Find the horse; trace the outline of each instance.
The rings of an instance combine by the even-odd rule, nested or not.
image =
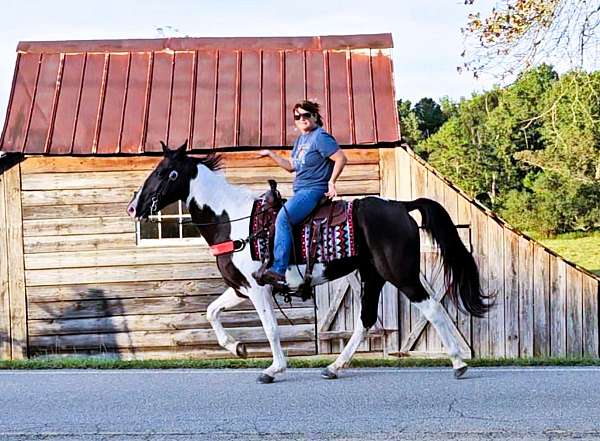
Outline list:
[[[386,281],[395,286],[421,311],[438,333],[451,361],[455,378],[463,377],[468,367],[460,353],[458,341],[451,331],[451,320],[442,311],[439,303],[428,294],[420,280],[420,242],[419,225],[408,213],[416,209],[421,213],[423,229],[430,234],[439,247],[444,271],[444,280],[449,297],[458,308],[477,317],[483,316],[492,305],[480,289],[479,272],[473,257],[463,244],[447,211],[437,202],[424,198],[408,201],[389,200],[377,197],[366,197],[354,199],[352,212],[357,255],[314,265],[311,286],[323,284],[358,270],[363,284],[360,318],[348,343],[335,361],[321,371],[322,378],[335,379],[350,360],[370,329],[376,322],[380,292]],[[128,203],[127,212],[133,219],[146,220],[168,205],[180,200],[186,203],[192,220],[210,246],[248,237],[251,210],[258,195],[244,187],[230,184],[222,173],[222,156],[214,152],[197,156],[187,155],[187,142],[176,149],[171,149],[161,140],[164,156]],[[208,306],[206,315],[214,330],[220,345],[239,358],[247,356],[246,346],[232,337],[223,327],[219,318],[221,311],[234,307],[249,298],[256,309],[269,342],[273,358],[272,363],[258,377],[259,383],[270,383],[283,375],[287,367],[274,310],[272,287],[259,285],[252,275],[262,264],[253,260],[248,246],[240,251],[216,255],[217,266],[227,286],[226,290]],[[290,290],[299,289],[306,265],[287,269],[286,277]]]

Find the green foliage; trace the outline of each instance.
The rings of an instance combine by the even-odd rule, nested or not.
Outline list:
[[[458,185],[485,204],[496,210],[512,224],[522,229],[548,235],[569,231],[583,231],[600,227],[600,73],[571,72],[560,78],[549,65],[542,65],[521,75],[516,82],[504,89],[496,88],[482,94],[476,94],[455,104],[445,101],[438,110],[448,119],[436,133],[418,143],[414,149]]]

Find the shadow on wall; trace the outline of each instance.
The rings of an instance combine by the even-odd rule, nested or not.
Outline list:
[[[80,292],[77,299],[65,301],[36,303],[35,308],[40,310],[36,315],[44,316],[42,320],[30,319],[30,354],[34,357],[52,357],[85,356],[115,358],[120,359],[122,355],[120,349],[127,349],[129,354],[135,355],[135,349],[129,331],[128,316],[124,315],[125,309],[121,298],[110,298],[110,293],[103,289],[91,288],[85,291]]]

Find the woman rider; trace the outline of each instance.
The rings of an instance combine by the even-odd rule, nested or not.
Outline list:
[[[348,160],[334,138],[322,128],[323,124],[317,103],[305,100],[296,104],[293,109],[295,125],[301,132],[300,136],[295,141],[290,161],[269,150],[260,150],[259,156],[269,156],[277,165],[290,172],[296,172],[293,187],[294,194],[285,204],[285,209],[280,210],[277,217],[274,244],[274,261],[271,267],[261,274],[257,279],[258,283],[282,287],[286,287],[285,274],[288,267],[292,244],[292,228],[303,221],[314,209],[323,196],[330,198],[337,196],[337,190],[335,184]]]

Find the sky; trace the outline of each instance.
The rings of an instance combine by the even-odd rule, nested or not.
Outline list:
[[[392,32],[394,42],[393,57],[396,99],[409,99],[414,103],[424,96],[436,99],[446,96],[455,99],[470,96],[472,92],[490,89],[494,80],[484,78],[476,81],[469,73],[458,74],[456,67],[462,63],[463,39],[460,30],[467,22],[467,15],[476,8],[464,5],[464,0],[297,0],[293,1],[281,0],[250,1],[246,0],[107,0],[101,1],[65,0],[2,0],[2,27],[0,31],[0,122],[4,119],[14,72],[18,41],[145,38],[161,38],[160,27],[166,37],[268,36],[299,36],[376,33]],[[495,4],[495,0],[480,0],[475,2],[475,7],[485,11]]]

